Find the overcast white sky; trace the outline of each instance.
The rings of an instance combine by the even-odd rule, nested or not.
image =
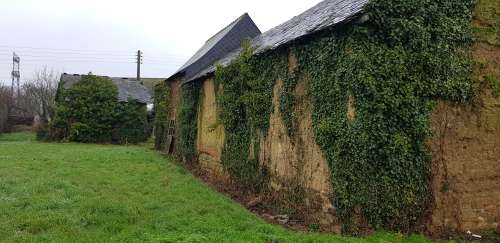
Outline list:
[[[303,12],[322,0],[178,0],[174,1],[162,0],[0,0],[0,81],[10,85],[10,74],[12,67],[12,51],[20,54],[22,80],[31,78],[33,72],[46,66],[60,72],[84,74],[90,72],[101,75],[134,77],[136,68],[134,56],[138,48],[144,52],[143,77],[167,77],[183,64],[209,38],[242,14],[248,12],[258,26],[263,32]]]

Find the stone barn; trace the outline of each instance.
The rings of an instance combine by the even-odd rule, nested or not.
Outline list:
[[[181,86],[195,79],[198,79],[200,74],[205,73],[207,68],[212,68],[216,62],[231,54],[237,55],[237,51],[241,46],[244,40],[254,38],[262,33],[248,14],[245,13],[212,37],[177,71],[170,77],[166,81],[170,91],[171,96],[169,100],[171,101],[168,123],[174,125],[178,113],[178,109],[181,96]],[[168,142],[166,150],[171,151],[175,147],[175,143]],[[209,150],[218,150],[220,146],[207,148]],[[219,128],[219,134],[215,136],[221,137],[222,135]],[[213,96],[212,102],[216,102],[215,101],[215,96]],[[213,82],[210,82],[206,85],[213,85]],[[213,122],[216,117],[211,117]],[[215,103],[213,103],[213,107],[215,108]],[[168,140],[173,141],[172,138]],[[201,146],[200,149],[204,150]],[[218,142],[220,139],[216,139]]]

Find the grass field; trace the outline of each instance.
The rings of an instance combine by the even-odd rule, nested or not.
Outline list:
[[[109,242],[113,241],[128,242],[427,242],[423,236],[405,237],[399,234],[382,233],[366,238],[349,238],[329,235],[309,234],[291,232],[280,227],[267,224],[242,207],[219,193],[212,191],[186,171],[145,146],[127,146],[37,143],[32,134],[28,133],[0,135],[0,242]]]

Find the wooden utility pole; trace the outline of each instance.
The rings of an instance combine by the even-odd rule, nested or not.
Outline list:
[[[138,50],[137,55],[137,81],[140,82],[141,80],[141,70],[142,58],[142,54],[144,54],[140,51],[142,50]]]

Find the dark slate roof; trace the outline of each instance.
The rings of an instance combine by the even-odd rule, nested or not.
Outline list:
[[[171,78],[183,73],[185,79],[190,79],[199,72],[225,56],[229,53],[240,47],[245,39],[251,39],[262,33],[247,13],[246,13],[241,16],[208,40],[206,42],[203,47],[196,52]]]
[[[282,24],[264,33],[253,40],[253,46],[257,48],[255,52],[260,53],[265,51],[275,49],[280,46],[302,37],[333,26],[345,22],[349,21],[358,14],[363,11],[364,6],[370,1],[368,0],[325,0],[301,14]]]
[[[235,59],[238,57],[241,51],[241,48],[239,48],[222,58],[223,59],[218,60],[211,65],[201,71],[192,77],[192,78],[184,80],[184,83],[188,83],[200,78],[205,77],[215,72],[217,64],[218,65],[226,66],[228,65]]]
[[[134,100],[140,103],[147,104],[152,103],[152,98],[146,87],[139,82],[135,79],[124,78],[112,77],[106,77],[111,79],[118,89],[118,95],[117,99],[121,102],[126,102],[130,99]],[[63,82],[65,89],[69,89],[79,82],[81,81],[82,75],[72,74],[68,74],[64,73],[61,77],[60,81]]]
[[[281,46],[303,37],[339,24],[348,22],[352,20],[362,12],[364,7],[370,0],[325,0],[301,14],[282,24],[252,39],[252,45],[255,49],[256,54],[258,54],[275,49]],[[224,65],[229,64],[232,60],[238,56],[239,52],[238,50],[216,61],[211,65],[191,77],[186,79],[186,83],[208,75],[214,72],[217,64]]]

